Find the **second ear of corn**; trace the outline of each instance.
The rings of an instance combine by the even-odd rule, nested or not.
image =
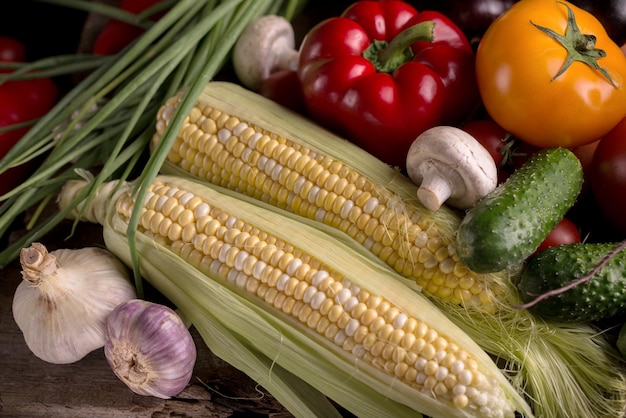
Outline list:
[[[197,178],[264,202],[347,235],[366,252],[405,277],[412,280],[483,348],[504,362],[520,392],[527,394],[538,416],[555,417],[590,416],[623,416],[626,405],[626,378],[609,345],[595,329],[584,325],[569,327],[546,323],[527,312],[513,309],[519,300],[512,282],[516,271],[482,274],[473,273],[463,265],[454,251],[454,235],[460,221],[458,214],[444,207],[436,212],[427,211],[416,199],[416,186],[398,172],[357,147],[270,101],[231,83],[210,82],[180,126],[173,130],[169,123],[177,112],[183,93],[171,98],[160,110],[152,147],[157,148],[163,136],[176,135],[162,170],[166,173]]]
[[[146,266],[146,278],[168,297],[172,285],[187,292],[188,298],[176,299],[182,312],[192,318],[198,307],[191,301],[211,292],[232,294],[241,300],[217,318],[226,325],[230,338],[240,339],[329,397],[361,416],[409,416],[418,412],[434,417],[513,417],[515,411],[531,416],[531,410],[492,360],[478,345],[419,293],[410,291],[392,271],[352,250],[339,240],[281,211],[261,206],[194,181],[161,175],[148,185],[146,198],[141,205],[137,236],[141,261],[154,267]],[[135,205],[133,183],[103,185],[97,196],[83,214],[89,220],[103,224],[106,247],[130,264],[129,248],[126,235]],[[319,369],[317,378],[310,375],[282,348],[295,345],[299,361],[307,364],[307,356],[320,357],[330,372]],[[242,320],[238,303],[255,306],[262,313],[251,319],[259,322],[258,332],[245,333],[237,323]],[[87,182],[68,182],[59,201],[63,207]],[[267,335],[261,337],[263,321],[270,321],[274,337],[266,344]],[[333,393],[330,388],[341,383],[354,388],[343,396]],[[359,385],[369,389],[359,394]]]
[[[243,193],[305,217],[316,220],[345,232],[398,272],[414,280],[425,292],[438,298],[492,312],[505,291],[501,275],[480,276],[470,271],[462,264],[449,241],[459,222],[459,217],[445,208],[434,214],[417,204],[414,185],[394,169],[385,165],[348,143],[309,123],[300,123],[295,126],[284,124],[286,114],[272,114],[276,129],[271,130],[255,125],[254,110],[238,104],[237,99],[215,104],[217,97],[230,97],[238,91],[233,84],[216,82],[210,84],[189,114],[167,158],[166,167],[176,173],[182,172]],[[157,133],[153,141],[155,147],[183,95],[179,95],[167,101],[158,114]],[[387,188],[386,184],[394,184],[394,191]],[[253,97],[243,93],[248,101]],[[336,158],[337,152],[346,158]]]

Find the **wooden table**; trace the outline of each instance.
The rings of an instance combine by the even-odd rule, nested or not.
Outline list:
[[[192,326],[191,330],[196,343],[198,355],[193,376],[189,386],[175,399],[165,400],[137,395],[124,385],[113,373],[105,359],[103,349],[98,349],[76,363],[65,365],[55,365],[44,362],[31,353],[25,343],[21,332],[13,319],[11,307],[14,292],[21,279],[19,261],[15,262],[0,271],[0,417],[51,417],[75,418],[124,417],[199,417],[268,416],[291,416],[288,412],[270,395],[249,378],[212,354]],[[69,234],[69,223],[63,223],[42,242],[52,250],[56,248],[77,248],[94,245],[102,245],[100,226],[82,224],[70,239],[64,240]],[[161,296],[148,286],[145,297],[158,301]]]

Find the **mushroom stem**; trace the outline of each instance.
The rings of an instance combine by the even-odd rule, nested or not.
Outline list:
[[[291,70],[296,71],[298,67],[299,51],[293,48],[293,44],[290,42],[286,42],[283,38],[272,45],[274,61],[274,65],[272,66],[268,75],[281,70]]]
[[[452,188],[450,182],[438,169],[436,164],[431,161],[426,161],[419,167],[422,174],[423,180],[417,192],[417,196],[421,203],[428,209],[432,211],[438,210],[441,206],[452,194]]]

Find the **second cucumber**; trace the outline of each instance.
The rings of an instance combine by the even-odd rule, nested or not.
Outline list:
[[[575,154],[564,148],[551,148],[539,151],[490,194],[479,202],[467,212],[459,227],[456,239],[456,250],[460,258],[467,267],[478,273],[486,273],[500,271],[521,263],[537,249],[541,243],[574,204],[582,188],[583,178],[582,166]]]

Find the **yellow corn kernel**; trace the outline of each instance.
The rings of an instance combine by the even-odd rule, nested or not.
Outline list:
[[[212,107],[210,92],[200,96],[193,112],[187,117],[167,158],[167,164],[172,164],[187,174],[242,193],[297,214],[337,228],[345,232],[401,274],[416,281],[426,293],[453,303],[480,307],[490,313],[505,292],[498,282],[464,269],[452,246],[453,235],[439,230],[439,225],[457,223],[456,216],[443,210],[434,216],[419,206],[406,204],[396,194],[367,176],[367,166],[358,170],[333,157],[295,140],[272,132],[241,115],[231,115],[224,109]],[[430,284],[431,278],[443,278],[452,272],[462,272],[461,278],[483,282],[480,293],[456,291],[459,281],[448,281],[447,287]],[[175,96],[166,102],[158,114],[157,132],[152,141],[156,145],[181,97]],[[201,142],[196,140],[198,130],[203,131],[211,140]],[[210,129],[203,128],[211,119]],[[430,277],[424,274],[430,269]],[[200,170],[206,174],[200,177]]]
[[[438,414],[437,408],[446,416],[512,417],[516,408],[512,399],[518,396],[492,361],[478,346],[419,294],[405,290],[393,274],[377,269],[366,269],[367,264],[346,268],[343,262],[351,264],[349,259],[334,260],[346,247],[335,248],[336,239],[326,235],[309,236],[313,230],[297,221],[281,219],[275,210],[252,217],[259,209],[251,203],[228,197],[200,184],[161,175],[149,185],[144,205],[139,208],[142,221],[137,232],[152,242],[156,242],[225,287],[235,290],[245,298],[273,315],[288,315],[287,322],[295,321],[325,345],[331,345],[342,351],[349,364],[372,368],[413,391],[409,398],[424,396],[436,401],[439,406],[432,410],[432,404],[424,403],[427,412]],[[112,224],[119,234],[124,232],[135,207],[132,184],[121,189],[110,208],[114,211]],[[182,220],[189,232],[176,235],[173,241],[159,224],[172,225]],[[292,228],[297,228],[307,239],[291,242]],[[264,226],[272,217],[277,218],[275,226],[267,230]],[[389,298],[380,291],[388,286],[393,290]],[[364,269],[353,277],[346,275],[353,269]],[[178,283],[184,280],[182,275],[171,279]],[[320,253],[303,248],[309,245]],[[163,210],[166,202],[168,215]]]

